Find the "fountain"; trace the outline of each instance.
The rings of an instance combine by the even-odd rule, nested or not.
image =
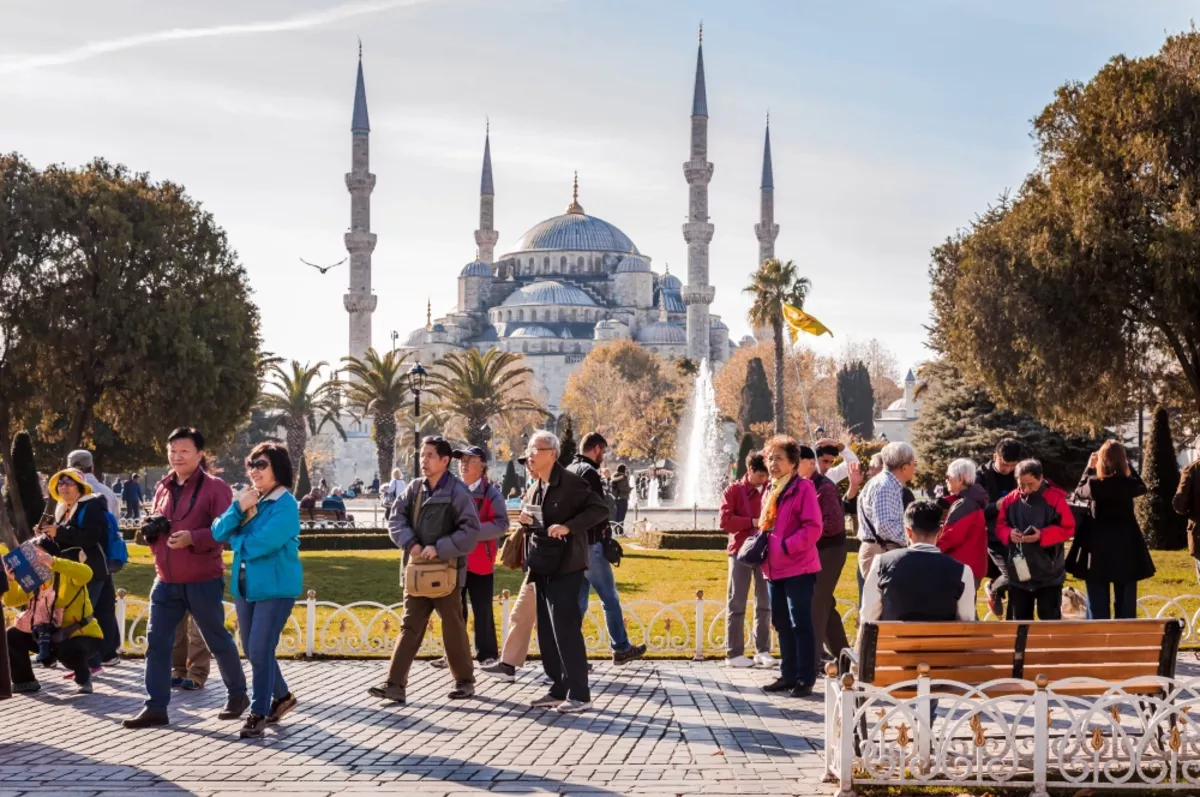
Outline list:
[[[647,487],[647,507],[653,509],[660,508],[660,484],[658,478],[654,477],[650,481]]]

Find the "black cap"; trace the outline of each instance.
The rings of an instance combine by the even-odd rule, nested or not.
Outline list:
[[[479,457],[482,461],[487,462],[488,458],[487,452],[482,448],[478,446],[469,446],[463,449],[458,449],[454,450],[452,456],[456,459],[461,459],[467,456],[474,456]]]

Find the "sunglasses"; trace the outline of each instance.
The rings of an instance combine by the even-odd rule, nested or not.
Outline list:
[[[246,464],[247,469],[252,470],[259,471],[268,469],[270,466],[270,462],[265,459],[255,459],[257,460],[247,461]]]

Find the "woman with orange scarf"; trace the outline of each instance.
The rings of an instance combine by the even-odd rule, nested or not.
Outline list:
[[[797,471],[801,458],[801,446],[791,437],[777,435],[765,444],[764,453],[772,484],[763,506],[759,527],[769,534],[768,553],[762,568],[768,580],[773,623],[778,634],[781,651],[781,670],[779,679],[763,688],[768,692],[788,692],[794,697],[811,696],[816,679],[815,634],[812,618],[812,604],[817,572],[821,569],[816,544],[823,532],[823,521],[816,490],[811,480],[800,477]]]

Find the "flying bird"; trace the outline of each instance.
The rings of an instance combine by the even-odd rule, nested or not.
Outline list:
[[[346,262],[348,257],[331,265],[323,267],[307,261],[300,257],[301,262],[308,266],[318,270],[323,275],[333,268]]]

